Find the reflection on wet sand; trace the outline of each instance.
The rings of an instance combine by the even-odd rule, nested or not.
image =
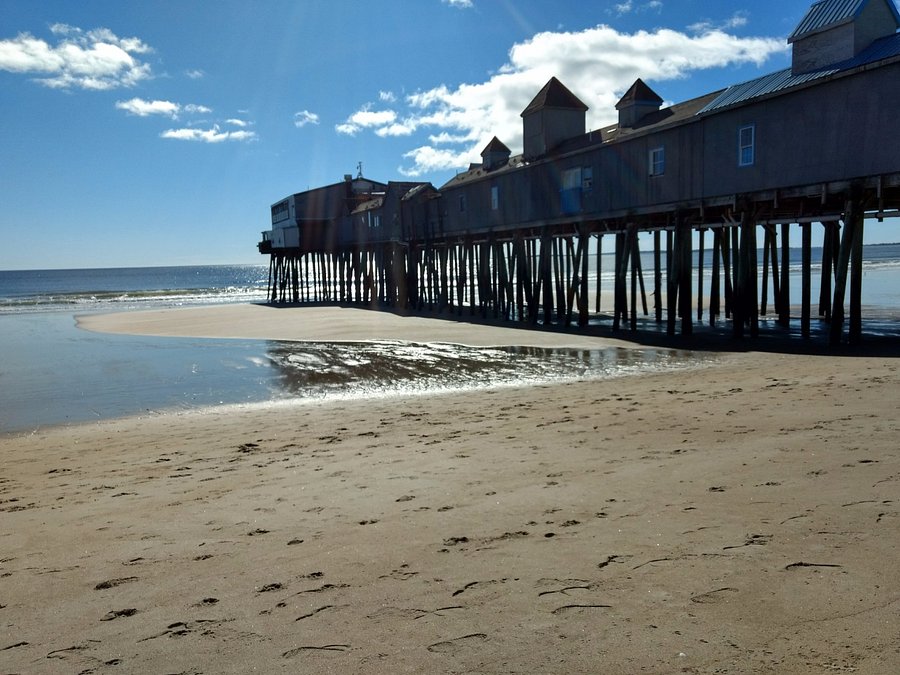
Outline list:
[[[387,341],[376,343],[316,343],[270,342],[267,347],[267,356],[276,373],[272,380],[276,396],[305,398],[356,398],[376,395],[421,393],[476,388],[511,386],[576,379],[606,379],[640,371],[664,370],[698,365],[698,359],[712,358],[685,351],[658,349],[558,349],[530,347],[474,347],[446,344],[420,344]]]

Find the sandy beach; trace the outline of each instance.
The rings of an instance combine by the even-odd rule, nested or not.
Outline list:
[[[576,383],[373,400],[227,407],[58,427],[0,437],[0,672],[6,673],[296,673],[900,673],[900,421],[896,413],[900,359],[884,355],[828,356],[746,352],[727,354],[702,368]],[[615,344],[609,340],[341,309],[282,310],[247,305],[84,317],[81,325],[90,330],[171,335],[333,340],[397,339],[485,344],[592,346]]]

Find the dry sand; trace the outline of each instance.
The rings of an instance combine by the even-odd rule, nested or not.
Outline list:
[[[900,463],[896,401],[900,378],[895,358],[732,354],[703,369],[573,384],[387,400],[227,409],[136,418],[0,437],[0,672],[187,673],[305,672],[666,673],[900,673]]]

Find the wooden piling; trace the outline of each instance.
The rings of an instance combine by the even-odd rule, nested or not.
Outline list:
[[[861,204],[858,198],[851,196],[846,200],[844,215],[844,226],[840,244],[836,273],[829,338],[831,344],[835,346],[840,344],[843,330],[844,314],[844,304],[849,266],[857,229],[861,228],[863,216]]]
[[[660,230],[656,229],[653,233],[654,279],[654,299],[655,319],[658,324],[662,322],[662,282],[661,255],[661,239]]]
[[[714,327],[720,312],[720,281],[722,228],[715,228],[713,232],[712,266],[710,292],[709,319],[709,326]]]
[[[809,339],[811,330],[810,323],[811,309],[810,305],[811,297],[811,223],[801,223],[802,242],[801,269],[802,280],[801,293],[801,336]]]
[[[704,280],[703,276],[704,272],[704,246],[705,228],[699,228],[698,235],[698,245],[699,251],[697,280],[698,278],[697,309],[697,320],[702,322],[703,316],[703,293],[704,289],[703,284]]]
[[[676,233],[676,241],[681,240],[676,245],[680,253],[679,286],[678,292],[679,296],[679,314],[682,321],[681,333],[685,336],[691,335],[693,331],[692,308],[692,229],[689,223],[679,217]]]
[[[779,307],[778,311],[779,317],[779,324],[785,327],[789,327],[790,321],[790,236],[789,223],[781,223],[781,248],[782,250],[780,292]]]

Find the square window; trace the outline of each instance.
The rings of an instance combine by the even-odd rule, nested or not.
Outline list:
[[[561,186],[563,190],[571,190],[580,188],[582,184],[582,170],[580,166],[576,168],[564,170],[561,177]]]
[[[593,172],[592,167],[582,167],[582,190],[586,192],[592,190],[593,182]]]
[[[499,206],[499,188],[496,186],[491,186],[491,206],[492,210],[498,210]]]
[[[755,160],[755,125],[747,125],[739,129],[739,151],[738,156],[739,162],[739,166],[750,166],[754,164]]]
[[[663,146],[650,150],[649,161],[649,176],[662,176],[665,172],[665,150]]]

